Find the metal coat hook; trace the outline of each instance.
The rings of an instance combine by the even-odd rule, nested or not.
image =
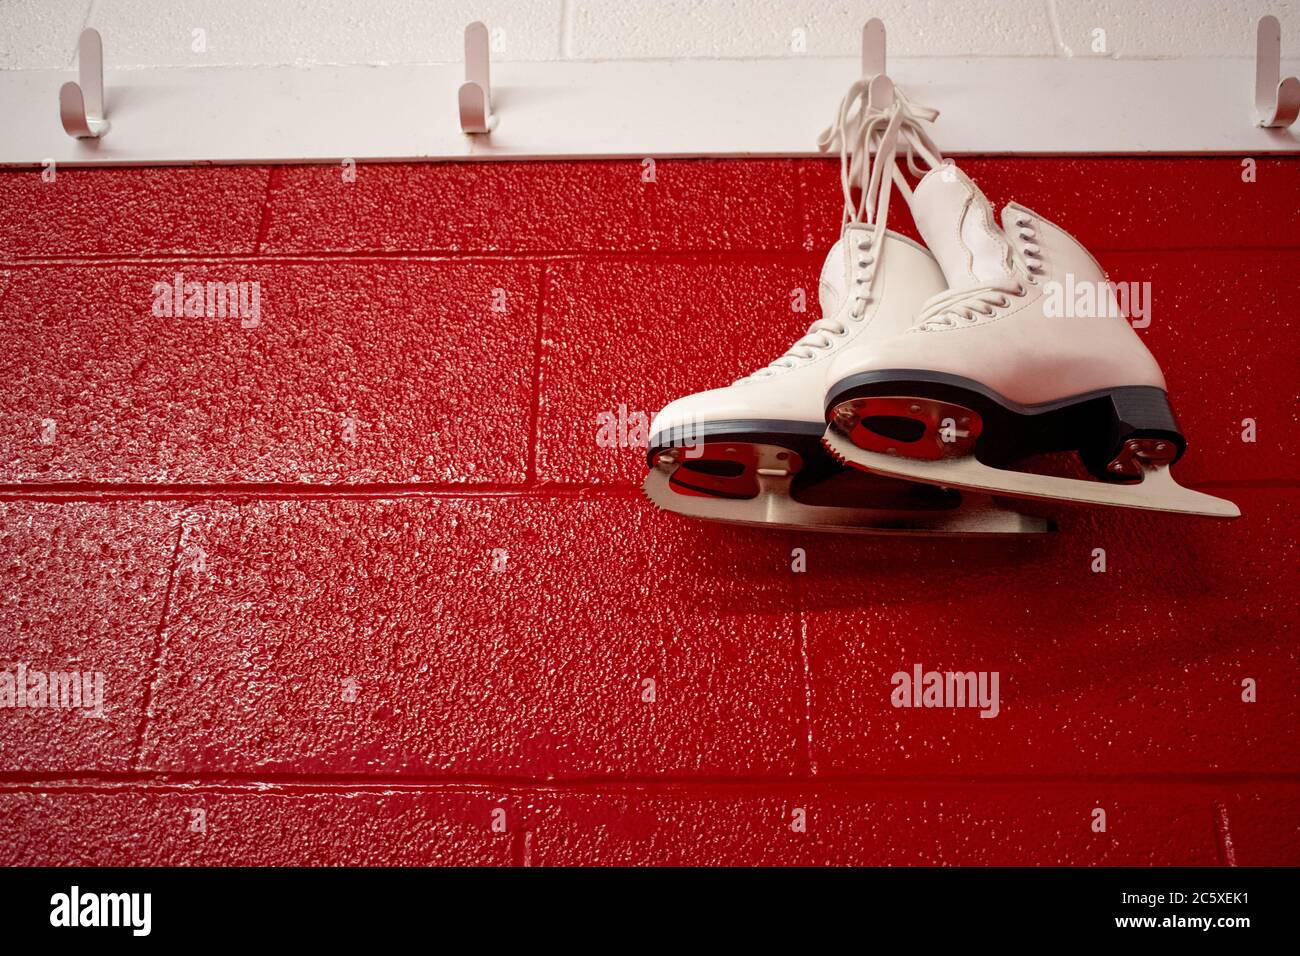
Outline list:
[[[884,23],[879,18],[872,18],[864,25],[862,35],[862,76],[869,76],[880,75],[886,73],[886,37]]]
[[[496,126],[496,117],[492,114],[489,53],[489,31],[483,22],[475,22],[466,27],[464,37],[466,81],[458,89],[458,99],[461,129],[466,133],[488,133]]]
[[[1294,123],[1300,113],[1300,80],[1293,76],[1281,80],[1281,33],[1279,21],[1274,16],[1264,16],[1259,21],[1257,31],[1257,46],[1255,100],[1258,125],[1266,128],[1287,127]]]
[[[111,126],[104,116],[103,46],[101,37],[97,30],[88,28],[80,33],[77,57],[80,83],[71,81],[64,83],[59,92],[60,117],[64,130],[73,138],[100,138]]]

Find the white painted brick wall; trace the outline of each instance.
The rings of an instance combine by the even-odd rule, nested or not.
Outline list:
[[[95,26],[103,33],[108,68],[200,66],[431,63],[460,61],[463,25],[480,18],[493,28],[496,60],[826,57],[856,55],[861,24],[872,15],[884,19],[892,56],[1107,56],[1131,58],[1194,56],[1252,57],[1257,17],[1270,12],[1283,22],[1283,57],[1300,56],[1300,0],[642,0],[0,0],[0,69],[65,69],[73,65],[76,37],[83,26]],[[193,50],[195,29],[205,30],[206,53]]]
[[[462,59],[464,26],[475,20],[484,20],[496,33],[500,59],[547,60],[558,58],[562,0],[477,0],[468,3],[431,0],[95,0],[88,24],[99,29],[104,37],[106,66],[177,66],[371,64],[451,62]],[[206,30],[206,53],[194,52],[193,30]]]
[[[886,24],[890,53],[898,55],[1007,55],[1049,56],[1055,53],[1046,0],[856,0],[836,3],[807,0],[664,0],[651,4],[642,0],[572,0],[567,34],[569,55],[582,59],[705,57],[792,57],[792,39],[797,29],[805,32],[807,56],[842,56],[859,54],[862,24],[874,15]]]
[[[72,63],[77,40],[89,10],[91,0],[0,0],[0,69],[53,69],[66,67]]]
[[[1255,57],[1256,25],[1260,17],[1271,13],[1282,23],[1283,57],[1300,57],[1300,2],[1294,0],[1121,0],[1053,0],[1064,55],[1095,56],[1093,30],[1105,30],[1105,55],[1126,58],[1162,58],[1184,56],[1218,56]]]

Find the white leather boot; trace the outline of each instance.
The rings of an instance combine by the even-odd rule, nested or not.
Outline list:
[[[949,289],[924,305],[913,328],[864,349],[838,356],[828,376],[826,445],[838,459],[873,473],[1005,495],[1230,517],[1240,513],[1232,503],[1178,487],[1168,470],[1187,445],[1170,408],[1161,369],[1116,304],[1114,290],[1092,255],[1060,227],[1015,202],[1003,208],[999,225],[987,199],[962,171],[951,164],[929,172],[914,190],[911,208],[919,230],[947,276]],[[1095,481],[1030,474],[1006,467],[1031,454],[1075,450]]]
[[[887,76],[855,84],[842,104],[837,124],[823,136],[824,143],[840,145],[846,207],[841,237],[828,253],[821,272],[818,295],[822,316],[780,359],[729,386],[684,397],[667,405],[652,422],[645,493],[660,508],[707,519],[832,530],[920,532],[1015,533],[1046,530],[1046,522],[1000,509],[985,499],[911,482],[900,482],[864,475],[835,463],[821,445],[827,370],[837,357],[859,353],[908,328],[922,303],[945,288],[944,276],[930,253],[916,242],[885,229],[890,187],[896,175],[894,156],[901,135],[910,155],[916,149],[941,162],[903,98],[896,98]],[[853,202],[853,186],[861,187],[861,201]]]

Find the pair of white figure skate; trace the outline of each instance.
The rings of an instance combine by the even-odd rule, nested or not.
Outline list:
[[[779,360],[731,385],[674,400],[652,422],[645,493],[663,509],[707,519],[828,530],[894,533],[1021,534],[1048,530],[1051,522],[999,505],[992,496],[1065,501],[1222,517],[1240,514],[1233,503],[1180,487],[1168,471],[1186,447],[1168,402],[1163,375],[1153,357],[1113,302],[1089,315],[1049,315],[1047,292],[1053,283],[1094,284],[1101,302],[1114,294],[1096,260],[1067,232],[1027,208],[1011,202],[996,221],[988,200],[962,171],[942,157],[920,124],[937,114],[913,105],[882,75],[853,84],[821,146],[840,149],[845,208],[841,237],[825,259],[818,290],[822,316]],[[1074,451],[1094,480],[1031,473],[1008,467],[1031,455]],[[893,183],[906,197],[925,247],[885,228]]]

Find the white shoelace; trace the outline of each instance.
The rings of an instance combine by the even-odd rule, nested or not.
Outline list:
[[[885,133],[895,121],[904,143],[907,168],[917,179],[943,162],[941,154],[921,125],[922,120],[932,123],[939,111],[912,103],[901,89],[892,87],[892,103],[882,108],[870,102],[870,86],[873,76],[854,82],[842,100],[834,123],[819,135],[818,146],[823,152],[838,146],[841,160],[841,184],[845,202],[842,224],[879,222],[883,226],[887,202],[873,219],[871,208],[881,181],[876,167],[890,166],[893,179],[910,199],[911,189],[901,172],[894,165],[896,140],[885,141]],[[855,184],[860,190],[860,201],[855,205],[851,193]],[[918,161],[918,153],[927,163],[923,167]],[[873,144],[876,149],[876,161],[873,165]]]
[[[818,137],[819,150],[839,148],[844,208],[842,226],[853,224],[865,226],[871,238],[857,246],[859,273],[849,294],[854,303],[848,312],[851,321],[860,321],[864,315],[886,225],[892,183],[896,182],[910,200],[911,189],[895,158],[900,136],[906,146],[906,168],[917,178],[929,170],[918,162],[918,154],[931,169],[943,163],[941,155],[919,123],[937,118],[937,110],[914,105],[895,87],[885,106],[871,102],[871,77],[854,82],[840,103],[835,122]],[[807,333],[771,364],[738,381],[743,382],[769,377],[779,371],[801,365],[834,345],[834,339],[848,332],[847,324],[833,316],[824,316],[811,324]],[[858,187],[860,200],[853,202],[853,188]]]
[[[1023,283],[1007,281],[979,287],[951,290],[934,297],[927,302],[913,328],[919,330],[931,330],[953,327],[964,321],[972,322],[981,317],[992,315],[995,309],[1009,307],[1011,297],[1023,295],[1025,291]]]
[[[1014,282],[1010,279],[986,285],[946,291],[928,300],[913,328],[922,331],[952,328],[964,322],[975,322],[981,317],[992,315],[995,309],[1009,307],[1011,297],[1019,297],[1026,294],[1025,282],[1018,278]],[[1043,270],[1040,247],[1032,241],[1036,238],[1031,221],[1023,216],[1016,219],[1015,224],[1020,230],[1019,238],[1024,244],[1020,249],[1030,284]]]

